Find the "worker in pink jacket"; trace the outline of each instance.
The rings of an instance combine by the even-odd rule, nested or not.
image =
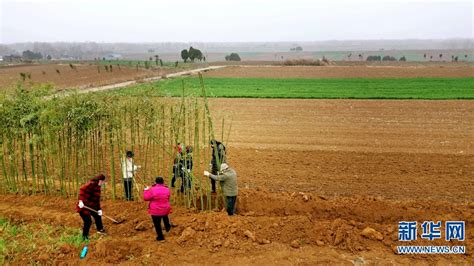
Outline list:
[[[163,241],[164,239],[161,224],[162,218],[164,223],[166,232],[170,231],[171,227],[168,216],[170,212],[171,208],[169,201],[170,197],[170,190],[164,185],[164,181],[162,177],[156,177],[155,184],[150,188],[145,186],[143,197],[145,201],[150,201],[148,209],[148,213],[152,216],[153,221],[157,235],[157,241]]]

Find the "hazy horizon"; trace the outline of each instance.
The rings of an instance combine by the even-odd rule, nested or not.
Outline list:
[[[193,43],[212,44],[257,44],[272,43],[276,44],[281,43],[287,43],[300,44],[311,43],[348,42],[370,42],[385,41],[389,42],[418,41],[437,41],[441,42],[446,41],[467,41],[474,42],[474,38],[456,38],[451,38],[425,39],[416,39],[412,38],[400,39],[335,39],[329,40],[307,41],[292,40],[284,41],[142,41],[116,42],[102,41],[104,42],[96,41],[28,41],[5,43],[0,43],[0,44],[4,45],[25,44],[44,43],[53,44],[57,43],[58,44],[62,43],[67,44],[85,44],[89,43],[106,44],[135,44],[139,45],[156,44],[189,44]]]
[[[252,1],[248,0],[228,2],[204,0],[198,3],[189,0],[149,2],[142,0],[129,1],[123,0],[105,0],[99,1],[85,0],[78,2],[54,0],[0,0],[0,43],[5,44],[32,42],[86,42],[109,43],[230,43],[295,42],[356,41],[427,40],[473,39],[473,1],[461,1],[381,0],[377,1],[367,0],[356,2],[344,0],[335,0],[329,3],[318,1],[292,1],[270,0]]]

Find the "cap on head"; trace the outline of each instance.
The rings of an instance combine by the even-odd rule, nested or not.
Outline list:
[[[223,171],[229,168],[228,164],[224,163],[222,163],[221,166],[221,171]]]
[[[164,180],[163,177],[159,176],[155,178],[155,183],[158,184],[164,184]]]
[[[178,153],[182,153],[184,149],[185,149],[184,144],[182,144],[178,142],[176,146],[176,149]]]
[[[192,146],[188,145],[187,147],[186,145],[186,153],[192,153],[193,149]]]
[[[134,156],[134,155],[133,151],[126,151],[126,156],[129,158],[133,158]]]

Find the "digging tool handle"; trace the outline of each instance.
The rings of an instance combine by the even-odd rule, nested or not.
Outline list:
[[[103,214],[101,215],[115,223],[119,223],[118,221],[106,215]],[[85,208],[96,213],[97,213],[99,212],[87,206],[84,206],[84,208]]]

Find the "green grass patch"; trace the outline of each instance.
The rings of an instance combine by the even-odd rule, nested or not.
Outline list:
[[[304,98],[327,99],[474,99],[474,78],[358,78],[314,79],[248,78],[204,78],[207,93],[209,97],[268,98]],[[186,95],[200,95],[199,79],[195,77],[180,78],[160,81],[154,83],[138,85],[110,92],[114,94],[129,96],[147,95],[152,96],[169,96],[174,97],[181,96],[183,92],[182,84],[184,80]]]
[[[80,228],[75,228],[60,226],[53,226],[42,223],[25,223],[15,224],[0,216],[0,265],[19,261],[14,259],[22,256],[26,258],[31,257],[32,254],[39,254],[44,252],[47,254],[58,251],[62,245],[67,244],[78,249],[78,254],[84,242],[82,239],[82,234]],[[32,257],[28,263],[36,263]]]

